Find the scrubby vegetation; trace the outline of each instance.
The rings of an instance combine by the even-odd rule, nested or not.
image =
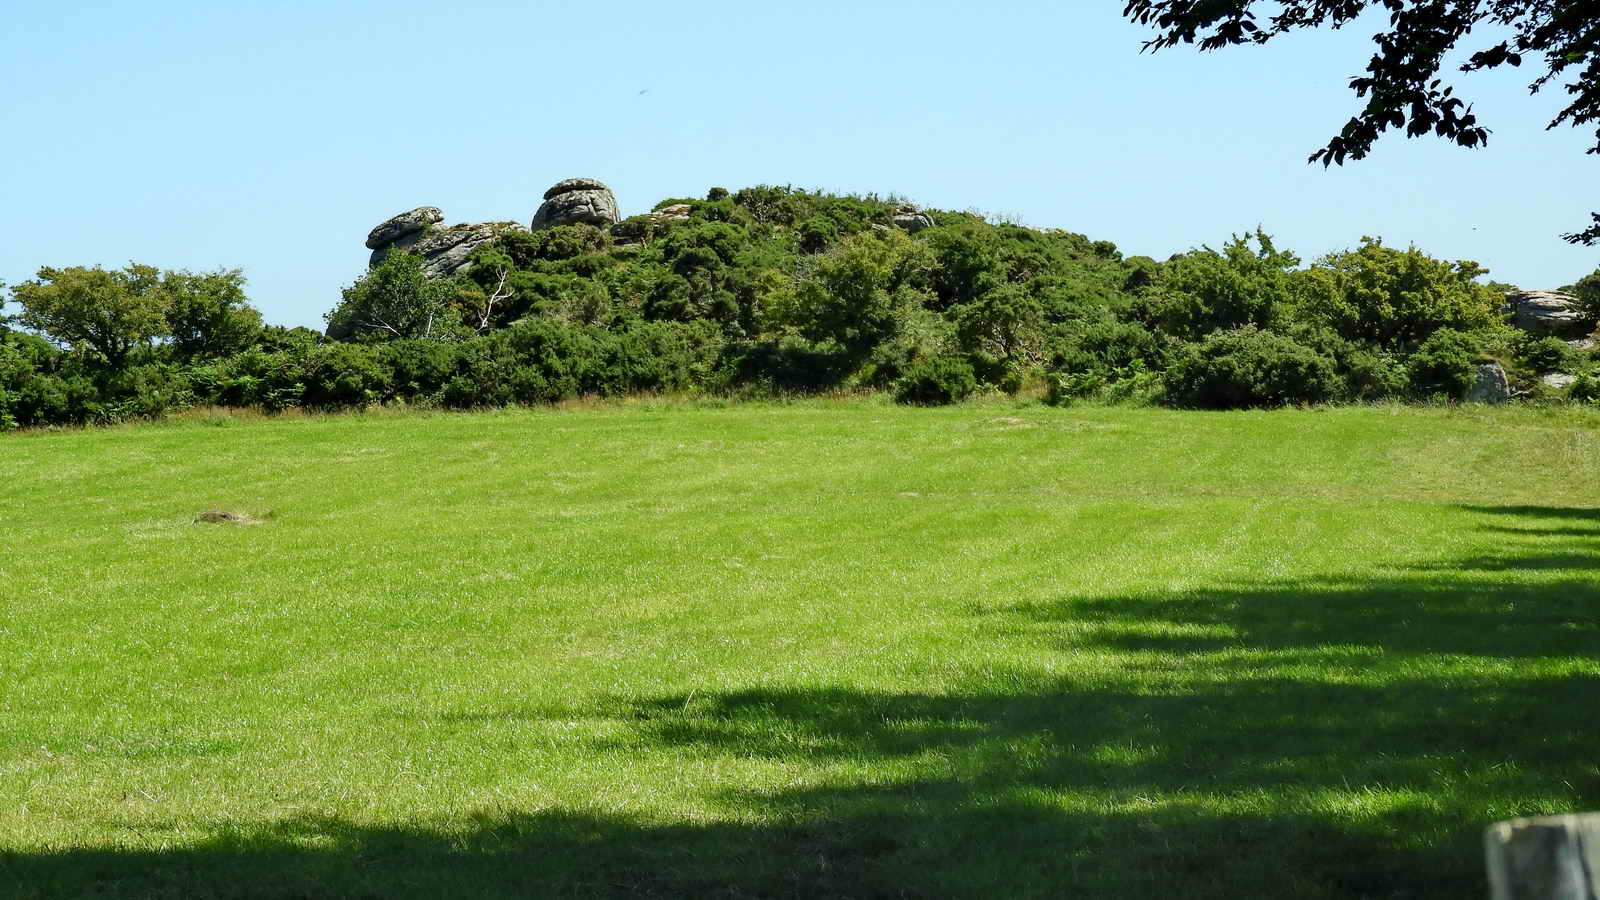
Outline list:
[[[335,341],[307,329],[266,328],[245,301],[239,272],[161,272],[151,267],[46,269],[11,290],[22,332],[0,327],[0,428],[155,416],[187,404],[336,408],[401,403],[464,409],[650,391],[797,392],[839,389],[885,390],[909,404],[948,403],[976,393],[1040,387],[1050,402],[1117,401],[1223,408],[1462,396],[1479,361],[1499,360],[1522,392],[1540,397],[1539,375],[1559,370],[1588,381],[1595,360],[1559,342],[1531,340],[1503,324],[1502,297],[1476,263],[1446,261],[1363,237],[1359,247],[1305,263],[1260,230],[1156,262],[1079,234],[992,223],[969,213],[927,211],[933,225],[912,234],[894,226],[893,198],[838,196],[777,187],[755,187],[660,203],[689,205],[688,217],[636,216],[609,231],[581,224],[509,234],[477,250],[468,273],[446,281],[427,279],[416,256],[394,252],[349,288],[326,317]],[[1574,287],[1583,298],[1600,295],[1599,272]]]

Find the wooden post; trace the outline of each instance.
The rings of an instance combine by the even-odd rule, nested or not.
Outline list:
[[[1597,900],[1600,896],[1600,812],[1516,819],[1492,824],[1485,831],[1485,845],[1492,900]]]

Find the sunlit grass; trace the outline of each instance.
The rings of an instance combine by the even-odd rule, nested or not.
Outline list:
[[[1496,818],[1600,806],[1599,454],[1594,414],[1577,411],[1384,408],[1237,414],[983,406],[929,411],[845,400],[714,409],[666,400],[546,411],[245,419],[201,412],[185,423],[0,438],[0,895],[35,896],[1458,896],[1482,893],[1478,832]],[[195,524],[194,514],[215,507],[265,518],[254,526]]]

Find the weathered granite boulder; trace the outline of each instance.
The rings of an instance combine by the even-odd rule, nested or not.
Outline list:
[[[1541,381],[1545,386],[1555,390],[1562,390],[1568,387],[1577,381],[1577,377],[1569,374],[1561,373],[1549,373],[1542,376]]]
[[[1520,329],[1536,333],[1572,337],[1580,337],[1591,332],[1597,323],[1583,312],[1577,298],[1561,292],[1536,290],[1507,294],[1507,304],[1510,308],[1513,324]]]
[[[456,225],[428,232],[409,235],[373,251],[368,266],[376,266],[389,254],[398,250],[408,251],[423,257],[423,274],[433,278],[446,278],[470,271],[469,257],[476,248],[510,231],[527,231],[520,223],[507,222]]]
[[[1477,366],[1475,383],[1467,392],[1463,399],[1467,402],[1488,403],[1503,403],[1510,399],[1511,393],[1510,387],[1505,371],[1498,363],[1490,363]]]
[[[444,221],[441,209],[434,207],[420,207],[395,216],[373,228],[369,233],[365,245],[368,249],[377,250],[409,237],[420,235],[428,226]]]
[[[893,223],[913,234],[934,225],[933,221],[929,215],[912,206],[907,205],[897,208],[893,215]]]
[[[530,227],[535,230],[562,225],[584,223],[608,229],[621,220],[615,195],[607,186],[596,180],[584,178],[562,180],[545,192],[544,201],[535,214]]]

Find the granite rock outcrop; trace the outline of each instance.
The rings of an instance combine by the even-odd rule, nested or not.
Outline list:
[[[532,230],[572,224],[587,224],[602,228],[610,228],[621,220],[615,194],[604,184],[594,179],[572,178],[559,182],[546,191],[543,204],[537,210],[530,225]]]
[[[1596,322],[1583,308],[1577,297],[1557,291],[1528,290],[1508,294],[1506,300],[1512,322],[1517,328],[1535,333],[1573,338],[1584,336],[1594,329]]]

